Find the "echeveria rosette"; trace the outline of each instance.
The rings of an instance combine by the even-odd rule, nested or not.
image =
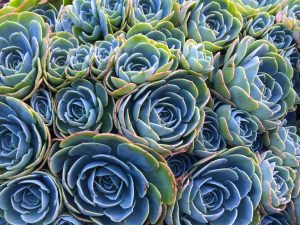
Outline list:
[[[26,225],[29,224],[35,225],[44,224],[52,224],[58,215],[62,207],[62,197],[60,187],[58,180],[48,173],[40,171],[36,171],[31,174],[16,179],[0,185],[0,210],[4,215],[5,220],[10,224]]]
[[[274,24],[275,20],[275,16],[271,15],[266,12],[259,12],[254,18],[250,18],[246,24],[245,25],[244,32],[245,36],[247,35],[251,36],[255,38],[260,38],[263,34],[268,29]]]
[[[53,101],[51,92],[45,89],[39,89],[38,91],[34,93],[30,100],[30,104],[33,110],[38,113],[38,114],[42,119],[44,123],[48,126],[52,126],[54,120]]]
[[[219,98],[231,101],[237,108],[248,112],[257,118],[256,121],[259,126],[259,130],[261,131],[274,129],[280,125],[280,121],[288,111],[294,110],[295,105],[298,100],[296,93],[292,85],[293,70],[288,59],[283,57],[277,53],[276,47],[266,40],[254,40],[253,37],[247,36],[240,41],[237,40],[231,45],[222,61],[215,57],[215,68],[219,68],[213,75],[211,80],[213,84],[212,87],[214,93]]]
[[[204,108],[205,116],[205,117],[203,125],[198,136],[195,140],[193,145],[191,147],[191,152],[201,158],[204,158],[218,151],[222,150],[226,148],[226,142],[223,136],[221,135],[220,130],[219,116],[211,109],[207,107]]]
[[[48,129],[39,115],[31,108],[23,102],[15,98],[6,96],[0,95],[0,164],[1,171],[0,176],[0,180],[9,179],[13,179],[25,175],[42,166],[47,156],[48,150],[50,147],[50,135]]]
[[[177,154],[170,156],[166,159],[169,167],[177,180],[179,180],[185,176],[192,167],[197,161],[197,159],[194,155],[187,153],[179,153],[181,154]]]
[[[43,20],[49,25],[51,31],[54,32],[55,30],[56,22],[58,14],[58,12],[54,5],[48,2],[48,3],[39,4],[34,7],[30,9],[30,11],[35,13],[41,16],[42,16]]]
[[[175,0],[132,0],[132,5],[130,8],[130,12],[128,24],[131,27],[139,23],[148,23],[152,25],[153,26],[157,25],[158,22],[163,21],[170,21],[170,20],[174,14],[173,8],[175,3]]]
[[[66,66],[65,69],[66,79],[72,81],[77,80],[81,78],[84,78],[90,74],[91,66],[92,65],[94,60],[93,53],[93,48],[91,45],[87,44],[82,44],[84,45],[80,45],[75,49],[70,49],[67,56]]]
[[[97,134],[90,132],[82,132],[70,136],[59,143],[56,143],[53,147],[53,154],[50,159],[49,164],[51,171],[59,177],[62,183],[65,205],[71,213],[86,221],[92,221],[97,224],[143,224],[147,221],[150,224],[160,224],[164,218],[168,206],[174,204],[176,196],[175,178],[163,158],[149,149],[144,149],[132,143],[125,138],[114,134]]]
[[[100,3],[101,7],[104,11],[111,26],[112,26],[112,31],[117,32],[124,29],[127,23],[129,12],[132,6],[131,0],[118,0],[120,1],[112,0],[100,0]]]
[[[184,3],[181,10],[180,21],[180,27],[183,32],[188,39],[194,39],[198,43],[203,43],[208,51],[216,52],[220,50],[234,40],[238,35],[242,28],[242,16],[235,6],[232,0],[217,0],[213,1],[207,0],[198,0],[196,1],[188,1]]]
[[[50,38],[49,47],[49,53],[47,58],[46,65],[44,73],[44,79],[45,83],[49,89],[55,92],[60,89],[65,85],[67,81],[66,76],[66,68],[68,65],[68,55],[69,51],[73,49],[77,49],[79,45],[78,40],[74,36],[69,33],[65,32],[58,32],[53,34],[54,35]]]
[[[293,219],[289,213],[285,211],[282,211],[282,212],[267,214],[268,215],[263,215],[261,216],[260,225],[289,225],[293,224]]]
[[[113,121],[112,116],[114,105],[114,101],[112,97],[108,95],[105,89],[101,83],[90,80],[81,79],[73,82],[68,86],[59,90],[55,97],[55,111],[56,113],[54,130],[57,136],[61,137],[65,137],[76,132],[83,131],[110,132],[113,127]]]
[[[152,40],[141,34],[137,34],[128,39],[119,49],[115,57],[114,67],[110,73],[105,77],[104,82],[106,88],[111,95],[115,97],[120,97],[129,93],[136,89],[138,85],[140,85],[146,82],[151,82],[163,79],[173,71],[171,69],[175,70],[177,68],[172,68],[174,60],[174,56],[166,45]]]
[[[202,75],[205,77],[210,77],[213,69],[213,53],[205,49],[205,45],[201,44],[202,43],[198,44],[192,39],[190,39],[185,42],[182,52],[180,56],[180,65],[183,69],[187,70],[192,73],[196,73],[197,74]]]
[[[300,156],[300,138],[298,134],[297,136],[297,128],[294,126],[285,126],[285,122],[281,126],[276,129],[269,131],[266,136],[265,134],[264,141],[265,145],[276,155],[283,159],[285,165],[289,166],[295,169],[299,168]]]
[[[276,18],[277,22],[279,22],[283,23],[289,27],[291,29],[293,29],[299,33],[300,31],[300,1],[298,0],[287,0],[285,3],[285,7],[279,12],[277,13]]]
[[[282,1],[280,0],[233,0],[238,10],[244,15],[246,15],[252,17],[256,16],[258,13],[263,12],[267,12],[271,15],[275,14],[279,9],[280,5]]]
[[[251,147],[257,137],[258,126],[256,122],[256,118],[247,112],[246,111],[235,108],[228,104],[217,104],[215,110],[218,117],[219,123],[220,133],[222,136],[230,146],[246,146]]]
[[[20,13],[13,13],[0,17],[0,94],[3,94],[21,99],[28,99],[34,91],[38,88],[42,81],[42,68],[45,64],[47,53],[48,31],[48,27],[40,16],[34,13],[28,12],[24,12]]]
[[[285,165],[283,159],[273,154],[271,150],[266,151],[260,154],[260,165],[262,173],[262,194],[261,203],[264,211],[271,213],[277,213],[285,209],[287,204],[291,201],[293,188],[294,188],[294,183],[296,176],[295,171],[290,167]]]
[[[57,218],[52,224],[55,225],[83,225],[88,224],[81,221],[72,215],[71,214],[63,213],[64,214],[60,214]]]
[[[103,41],[96,41],[96,42],[93,48],[93,58],[94,60],[92,65],[91,66],[91,75],[95,77],[98,80],[102,80],[104,76],[108,73],[113,66],[114,62],[114,58],[118,49],[120,46],[123,39],[121,37],[116,39],[113,35],[109,34],[108,34]]]
[[[298,95],[299,97],[300,95],[300,54],[299,50],[295,47],[292,48],[285,51],[281,53],[289,60],[291,65],[293,68],[293,76],[292,81],[294,89]]]
[[[71,5],[67,5],[64,13],[69,14],[62,19],[66,28],[70,27],[67,25],[71,23],[71,29],[73,34],[80,42],[85,44],[88,43],[93,43],[98,40],[103,40],[108,33],[112,33],[112,29],[107,16],[104,11],[101,7],[100,0],[74,0]]]
[[[71,18],[69,14],[66,12],[67,8],[68,7],[61,7],[58,13],[56,24],[55,26],[55,30],[56,32],[60,32],[64,31],[70,33],[72,33],[72,28],[74,25],[74,23]]]
[[[137,34],[142,34],[158,42],[161,42],[167,45],[170,50],[182,50],[183,47],[185,42],[185,37],[182,31],[178,28],[174,27],[174,26],[171,22],[167,21],[161,21],[163,22],[159,22],[156,26],[152,26],[151,24],[147,23],[139,23],[130,28],[126,34],[126,37],[129,38]]]
[[[255,155],[249,148],[240,146],[231,149],[220,151],[215,157],[206,159],[195,164],[194,167],[184,182],[183,189],[178,191],[177,201],[173,209],[168,211],[165,221],[166,225],[197,224],[206,224],[215,225],[220,224],[243,225],[249,225],[254,217],[254,210],[258,207],[262,191],[261,182],[262,176],[258,160]]]
[[[291,30],[285,27],[285,25],[280,23],[277,23],[267,30],[263,36],[263,39],[265,39],[269,41],[280,51],[287,50],[295,46],[296,42],[295,44],[294,35],[295,37],[294,31]]]
[[[121,97],[117,102],[114,111],[114,121],[119,133],[123,135],[133,142],[142,145],[150,147],[161,154],[166,156],[172,153],[186,152],[198,134],[204,120],[204,113],[203,108],[209,99],[210,95],[204,80],[199,76],[192,75],[183,70],[178,70],[170,75],[165,79],[150,83],[146,83],[129,95]]]

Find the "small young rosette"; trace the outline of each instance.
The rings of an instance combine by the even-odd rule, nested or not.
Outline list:
[[[38,88],[42,81],[42,68],[45,64],[47,50],[48,34],[48,27],[40,16],[34,13],[28,12],[21,13],[13,13],[0,17],[0,77],[1,75],[0,84],[0,94],[3,94],[21,99],[28,99],[34,91]]]
[[[192,144],[191,149],[192,153],[200,157],[200,158],[204,158],[220,150],[222,150],[226,148],[226,142],[224,137],[222,136],[220,131],[221,129],[218,115],[211,109],[205,106],[204,110],[205,114],[205,117],[203,125],[198,136],[195,140],[193,146]]]
[[[108,34],[103,41],[96,41],[96,42],[93,48],[93,60],[94,60],[91,66],[91,75],[95,77],[98,80],[102,80],[104,76],[108,73],[113,66],[115,56],[118,48],[120,47],[121,41],[119,38],[115,38],[112,34]]]
[[[178,50],[182,50],[183,47],[185,42],[185,37],[183,32],[178,28],[174,27],[174,26],[171,22],[167,21],[161,21],[163,22],[159,22],[156,26],[152,26],[151,24],[147,23],[139,23],[135,25],[126,33],[126,37],[129,38],[137,34],[142,34],[153,40],[166,44],[171,51]]]
[[[179,153],[181,154],[177,154],[170,156],[166,159],[169,167],[174,175],[175,178],[178,179],[182,178],[182,177],[188,173],[188,172],[197,161],[197,159],[194,155],[187,153]]]
[[[280,121],[288,111],[294,109],[295,104],[298,100],[296,93],[292,85],[293,70],[289,61],[277,53],[276,47],[266,40],[254,40],[253,37],[247,36],[240,41],[236,40],[230,47],[223,58],[215,57],[215,67],[220,69],[213,74],[211,81],[214,94],[219,98],[230,100],[237,108],[248,112],[258,119],[256,121],[259,126],[259,130],[261,131],[274,129],[280,125]]]
[[[162,21],[169,21],[173,15],[174,13],[173,9],[175,2],[175,0],[132,0],[132,5],[130,9],[129,22],[128,20],[129,26],[133,26],[136,24],[143,22],[148,23],[154,26],[159,22]]]
[[[52,93],[45,89],[39,89],[38,91],[34,93],[30,100],[30,104],[33,110],[38,113],[39,116],[43,119],[44,123],[48,126],[52,126],[54,118],[53,104]]]
[[[101,83],[90,80],[81,79],[73,82],[68,86],[58,91],[55,97],[55,110],[56,114],[54,128],[56,135],[60,137],[65,137],[76,132],[83,131],[110,132],[113,127],[112,115],[114,106],[114,102],[113,97],[109,96]]]
[[[190,146],[198,134],[204,120],[204,113],[203,108],[210,96],[210,94],[204,80],[199,76],[190,75],[187,71],[180,70],[171,74],[170,76],[163,80],[145,84],[131,94],[123,97],[117,101],[114,112],[114,121],[119,133],[123,135],[135,143],[147,146],[155,150],[161,154],[165,155],[187,151]]]
[[[279,0],[237,0],[233,0],[238,10],[244,15],[250,16],[251,17],[255,16],[260,12],[267,12],[271,15],[278,11],[280,4],[283,1]]]
[[[8,224],[23,225],[29,224],[36,225],[44,224],[45,225],[51,224],[57,217],[62,207],[62,199],[61,192],[58,180],[48,173],[40,171],[36,171],[29,175],[21,177],[0,185],[0,212],[4,213],[4,217]]]
[[[50,38],[49,49],[49,53],[47,58],[46,65],[44,73],[44,79],[45,83],[49,89],[53,91],[57,91],[65,85],[66,81],[66,73],[65,71],[68,64],[68,55],[69,51],[73,49],[77,49],[79,44],[77,39],[72,35],[66,32],[57,32]]]
[[[115,97],[119,97],[129,93],[134,90],[137,86],[146,82],[153,82],[162,79],[171,73],[171,69],[174,61],[174,57],[169,49],[165,44],[154,41],[141,34],[137,34],[128,39],[119,49],[115,58],[114,67],[110,73],[104,78],[104,83],[109,93]]]
[[[210,77],[211,73],[213,69],[213,53],[205,49],[205,47],[202,43],[198,44],[192,39],[188,39],[184,45],[182,53],[180,56],[180,64],[182,68],[187,70],[190,72],[202,75],[205,77]]]
[[[53,154],[50,159],[49,164],[51,171],[59,177],[62,183],[65,205],[71,213],[76,215],[81,219],[88,222],[91,221],[97,224],[115,225],[128,224],[160,224],[164,218],[166,213],[167,207],[175,203],[176,194],[175,179],[163,158],[151,151],[151,149],[146,150],[132,143],[123,137],[112,134],[97,134],[90,132],[83,132],[72,135],[61,142],[53,145]]]
[[[255,120],[255,117],[250,114],[246,111],[235,108],[228,104],[220,104],[215,107],[215,111],[218,117],[219,123],[220,133],[226,141],[230,146],[246,146],[250,147],[256,139],[257,137],[258,126]]]
[[[194,39],[198,43],[202,43],[205,45],[206,49],[214,52],[220,50],[227,45],[237,37],[242,28],[242,16],[235,6],[232,0],[217,0],[213,1],[207,0],[198,0],[196,1],[188,1],[184,3],[181,10],[180,21],[180,29],[184,32],[186,37],[190,39]]]
[[[127,23],[129,12],[132,6],[131,0],[117,0],[119,1],[113,0],[100,0],[100,4],[101,6],[108,18],[108,20],[111,26],[113,31],[116,32],[124,29]]]
[[[292,193],[294,187],[294,183],[296,176],[295,171],[290,167],[285,165],[283,160],[279,157],[275,155],[270,151],[263,152],[260,156],[260,161],[261,161],[260,165],[262,173],[262,196],[261,203],[265,212],[272,213],[276,213],[281,211],[285,209],[287,204],[291,201]]]
[[[103,40],[108,33],[112,33],[112,29],[107,16],[102,8],[101,3],[100,5],[100,0],[74,0],[71,5],[67,5],[65,10],[62,12],[68,15],[64,17],[61,16],[65,24],[71,23],[70,26],[73,34],[80,42],[85,44],[88,43],[93,43],[98,40]],[[69,26],[65,25],[67,28]]]
[[[81,221],[72,215],[70,214],[65,213],[60,215],[59,215],[56,220],[51,224],[56,225],[82,225],[87,224],[82,221]]]
[[[41,16],[45,22],[46,23],[49,25],[51,31],[53,32],[55,31],[55,27],[58,14],[58,12],[54,5],[53,5],[50,3],[45,3],[43,4],[39,4],[34,7],[31,8],[30,11],[35,13]]]
[[[74,48],[69,50],[67,57],[65,72],[66,74],[66,79],[73,81],[82,78],[84,78],[90,74],[91,66],[93,62],[93,47],[89,44],[85,44],[78,46],[75,50]]]
[[[263,39],[269,40],[279,51],[287,50],[295,46],[296,43],[294,39],[295,34],[294,31],[291,30],[286,27],[285,26],[285,25],[281,23],[278,23],[274,25],[269,29],[266,32],[263,36]]]
[[[269,131],[266,136],[265,134],[264,142],[267,147],[276,155],[280,157],[284,161],[285,165],[289,166],[296,169],[299,167],[300,157],[300,138],[298,134],[297,133],[297,128],[294,126],[285,126],[285,122],[281,126],[276,129]]]
[[[254,18],[250,18],[246,24],[245,27],[244,32],[245,36],[249,35],[255,38],[260,38],[267,29],[268,29],[274,24],[275,20],[275,16],[271,15],[266,12],[259,12]]]
[[[58,13],[56,24],[55,26],[55,30],[56,32],[60,32],[64,31],[70,33],[72,33],[72,28],[74,25],[74,24],[70,16],[66,11],[68,7],[61,7]]]
[[[164,222],[168,225],[195,224],[208,224],[215,225],[219,224],[244,225],[249,225],[253,219],[254,211],[258,206],[261,196],[262,189],[261,186],[261,172],[258,160],[253,152],[246,147],[239,146],[231,149],[220,152],[217,156],[212,159],[207,159],[196,163],[186,180],[182,190],[178,191],[177,202],[171,211],[170,209]]]
[[[48,128],[46,127],[41,118],[35,111],[23,102],[15,98],[6,96],[0,95],[0,170],[1,168],[0,176],[0,180],[7,179],[14,179],[17,177],[25,175],[41,166],[47,156],[47,151],[50,146],[50,137]]]

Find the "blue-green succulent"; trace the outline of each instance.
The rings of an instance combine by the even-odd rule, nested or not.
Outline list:
[[[56,114],[54,128],[56,135],[60,137],[65,137],[80,131],[110,132],[113,127],[112,115],[114,106],[114,101],[112,97],[108,95],[102,84],[91,80],[80,79],[73,82],[68,86],[59,90],[55,97],[55,110]]]
[[[187,151],[190,146],[198,134],[204,120],[204,113],[203,108],[209,99],[210,94],[204,81],[201,77],[190,74],[186,71],[182,70],[178,70],[170,75],[166,79],[150,83],[146,83],[129,95],[121,98],[116,102],[114,117],[115,124],[119,133],[123,135],[133,142],[150,147],[162,154],[165,155]]]
[[[38,88],[42,81],[42,69],[45,65],[45,61],[47,56],[48,32],[48,27],[41,16],[31,12],[23,12],[21,13],[14,13],[0,17],[0,94],[3,94],[21,99],[26,99],[30,97],[34,91]]]
[[[10,224],[26,225],[29,224],[36,225],[43,224],[45,225],[52,224],[58,215],[62,207],[62,198],[58,180],[48,173],[40,171],[36,171],[29,175],[18,178],[0,185],[0,210],[4,215],[5,220]]]
[[[144,149],[134,144],[125,138],[114,134],[97,134],[90,132],[83,132],[72,135],[60,142],[53,145],[49,165],[52,172],[57,175],[62,183],[64,200],[69,211],[76,215],[78,218],[98,224],[114,225],[129,224],[143,224],[147,221],[148,224],[160,224],[165,216],[167,207],[171,206],[175,201],[176,194],[175,179],[165,160],[150,149]]]
[[[253,218],[254,211],[258,206],[261,196],[262,189],[261,184],[262,176],[258,160],[249,148],[239,146],[228,150],[219,152],[216,157],[197,162],[189,175],[185,179],[182,190],[179,189],[176,204],[168,212],[165,222],[168,225],[195,224],[209,224],[214,225],[221,224],[244,225],[249,225]]]
[[[0,95],[0,180],[11,179],[23,176],[41,167],[47,158],[47,153],[51,143],[51,140],[49,131],[42,119],[33,109],[23,102],[15,98],[2,95]]]

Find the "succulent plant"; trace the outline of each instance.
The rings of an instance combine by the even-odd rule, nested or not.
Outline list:
[[[120,98],[116,103],[114,115],[115,124],[118,129],[119,133],[123,135],[133,142],[150,147],[157,151],[161,154],[165,155],[187,151],[190,146],[198,134],[204,120],[204,114],[203,107],[208,101],[210,94],[204,81],[198,76],[191,75],[187,71],[179,70],[170,75],[166,79],[150,83],[146,83],[130,95]]]
[[[82,225],[86,224],[84,222],[79,220],[75,217],[70,214],[64,213],[62,215],[61,213],[53,223],[53,225]]]
[[[245,36],[249,35],[255,38],[260,38],[267,29],[268,29],[274,24],[275,20],[275,16],[271,15],[266,12],[260,12],[254,17],[249,19],[245,25],[245,29],[244,32]]]
[[[98,40],[103,40],[108,33],[112,33],[112,29],[107,16],[102,7],[99,0],[74,0],[71,5],[67,5],[65,10],[62,11],[62,14],[66,13],[66,16],[61,15],[60,17],[62,21],[61,24],[63,26],[59,26],[58,29],[64,28],[69,29],[71,26],[71,31],[76,38],[82,43],[86,44],[87,43],[93,43]]]
[[[42,119],[44,123],[48,126],[52,126],[54,118],[53,103],[51,92],[45,89],[39,89],[38,91],[34,93],[30,100],[30,104],[33,110],[38,113],[38,114]]]
[[[218,115],[211,109],[207,107],[204,108],[205,116],[203,126],[200,131],[199,135],[195,140],[193,145],[192,146],[191,150],[193,153],[201,158],[204,158],[218,151],[222,150],[226,148],[226,142],[223,136],[221,135],[220,130],[220,125]]]
[[[68,65],[68,54],[70,50],[78,48],[78,40],[72,35],[66,32],[57,32],[50,38],[49,47],[49,52],[46,63],[44,74],[45,75],[44,80],[49,89],[53,91],[56,91],[60,89],[65,85],[67,81],[66,76],[66,68]]]
[[[74,49],[70,49],[67,56],[67,60],[66,63],[67,65],[65,69],[66,77],[69,80],[73,81],[82,78],[84,78],[90,74],[91,66],[93,63],[93,49],[91,45],[87,44],[85,45],[81,45],[77,47],[79,48]]]
[[[171,69],[173,64],[173,56],[171,52],[165,44],[154,41],[141,34],[137,34],[128,39],[119,49],[116,55],[114,69],[105,77],[104,82],[106,88],[113,97],[120,97],[133,91],[137,86],[146,82],[153,82],[162,79],[171,73]]]
[[[3,94],[21,99],[28,99],[39,86],[42,80],[42,66],[44,66],[47,54],[46,54],[48,34],[48,28],[41,17],[35,13],[27,12],[20,13],[13,13],[0,17],[0,77],[1,75],[0,83],[0,94]]]
[[[112,113],[113,113],[114,102],[113,98],[106,93],[106,91],[101,83],[83,79],[81,79],[73,82],[68,86],[58,91],[55,97],[55,110],[56,114],[54,131],[58,137],[65,137],[71,134],[81,131],[93,131],[110,132],[113,127]]]
[[[219,224],[248,225],[252,220],[254,212],[258,205],[261,197],[261,172],[258,160],[249,148],[239,146],[228,150],[219,152],[218,155],[213,158],[201,161],[195,164],[194,167],[184,182],[183,189],[178,191],[177,201],[172,211],[170,209],[164,222],[168,225],[193,224],[209,224],[214,225]]]
[[[162,21],[169,21],[173,15],[174,13],[173,8],[175,1],[176,0],[145,0],[147,1],[139,0],[132,0],[132,4],[129,17],[129,26],[132,26],[139,23],[144,22],[148,23],[154,26],[159,22]]]
[[[297,136],[297,128],[294,126],[285,126],[285,122],[283,122],[279,128],[269,131],[264,140],[266,146],[276,155],[283,159],[285,165],[289,166],[295,169],[299,167],[300,157],[300,138],[298,134]]]
[[[120,46],[121,42],[122,41],[117,38],[117,39],[113,36],[114,35],[108,34],[103,41],[96,41],[96,42],[93,49],[93,56],[94,60],[92,65],[91,66],[91,74],[96,78],[101,81],[104,77],[110,70],[113,66],[114,62],[114,58],[116,54],[117,50]]]
[[[72,33],[72,28],[74,25],[74,23],[71,18],[69,14],[66,12],[68,7],[61,7],[58,13],[57,19],[55,27],[55,31],[57,32],[61,32],[63,31],[65,32]]]
[[[60,188],[57,180],[51,175],[45,172],[37,171],[29,175],[21,177],[11,181],[1,184],[0,189],[0,210],[4,215],[5,220],[10,224],[26,225],[29,224],[35,225],[42,224],[51,224],[56,218],[62,207],[62,198]]]
[[[292,221],[293,221],[290,215],[285,211],[277,213],[274,213],[268,214],[261,217],[260,224],[261,225],[288,225],[293,224]]]
[[[203,43],[208,51],[216,52],[220,50],[234,40],[238,35],[242,28],[242,16],[235,6],[232,0],[217,0],[213,1],[207,0],[197,0],[195,1],[187,1],[182,5],[182,9],[180,13],[180,27],[183,32],[188,39],[194,39],[198,43]]]
[[[293,76],[292,81],[294,89],[298,95],[299,97],[300,95],[300,54],[299,50],[295,47],[291,48],[281,53],[288,59],[290,63],[293,68]]]
[[[52,3],[47,2],[47,3],[40,4],[35,6],[30,9],[30,11],[35,13],[41,16],[42,16],[43,20],[49,25],[51,31],[54,32],[55,30],[56,22],[58,14],[58,12],[54,5],[50,4]]]
[[[127,23],[128,18],[131,6],[131,0],[118,0],[120,1],[112,0],[100,0],[100,4],[101,6],[108,18],[108,20],[112,27],[113,31],[117,32],[118,31],[124,29]]]
[[[255,118],[245,111],[235,108],[228,104],[217,104],[215,111],[218,117],[219,123],[220,133],[222,136],[230,146],[246,146],[250,147],[256,139],[257,137],[258,126],[255,120]]]
[[[283,50],[287,50],[295,46],[294,33],[293,31],[286,28],[284,24],[283,24],[278,23],[274,25],[269,29],[266,32],[263,36],[263,39],[269,40],[272,44],[274,44],[277,49],[279,49],[279,51]]]
[[[188,172],[197,161],[197,158],[191,154],[187,153],[179,153],[181,154],[177,154],[170,156],[166,159],[169,167],[172,171],[173,174],[176,179],[180,179],[181,178],[188,173]]]
[[[23,102],[15,98],[6,96],[0,95],[0,162],[1,162],[0,166],[1,170],[0,175],[0,180],[9,179],[14,179],[17,177],[23,176],[40,167],[46,159],[48,150],[50,146],[50,136],[48,128],[46,127],[41,118],[35,111]]]
[[[262,12],[268,12],[269,14],[273,14],[278,11],[281,1],[279,0],[262,0],[264,1],[258,0],[233,0],[238,10],[243,14],[248,16],[252,16],[252,17],[257,15],[257,13]]]
[[[234,104],[236,108],[246,111],[253,115],[260,131],[269,130],[276,128],[280,125],[280,121],[289,110],[293,110],[298,99],[295,91],[292,85],[293,70],[289,61],[277,53],[276,47],[266,40],[255,40],[251,36],[247,36],[240,41],[236,40],[230,47],[225,56],[221,59],[216,55],[215,64],[216,69],[212,77],[211,81],[213,85],[214,94],[219,98],[229,100]]]
[[[287,204],[291,201],[292,193],[294,187],[294,183],[296,176],[295,171],[290,167],[285,165],[283,160],[279,157],[275,155],[270,151],[263,152],[260,156],[261,161],[260,165],[262,173],[262,196],[261,203],[264,210],[270,213],[277,213],[285,209]]]
[[[147,220],[149,224],[159,224],[164,218],[167,207],[174,204],[176,195],[175,179],[163,158],[148,149],[144,149],[132,143],[123,137],[112,134],[97,134],[90,132],[84,132],[75,134],[56,144],[52,148],[53,154],[50,159],[49,165],[52,172],[58,176],[62,182],[64,199],[66,207],[80,218],[88,221],[92,221],[97,224],[143,224]]]
[[[206,50],[204,45],[202,44],[198,44],[192,39],[188,39],[184,45],[182,53],[180,59],[180,64],[182,68],[187,70],[191,72],[202,75],[206,77],[210,77],[213,69],[213,53],[209,51]]]

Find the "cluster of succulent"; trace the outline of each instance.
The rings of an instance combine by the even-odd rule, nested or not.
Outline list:
[[[12,0],[0,2],[0,224],[7,225],[144,225],[148,224],[159,225],[300,225],[300,106],[300,52],[300,0],[56,0]]]

